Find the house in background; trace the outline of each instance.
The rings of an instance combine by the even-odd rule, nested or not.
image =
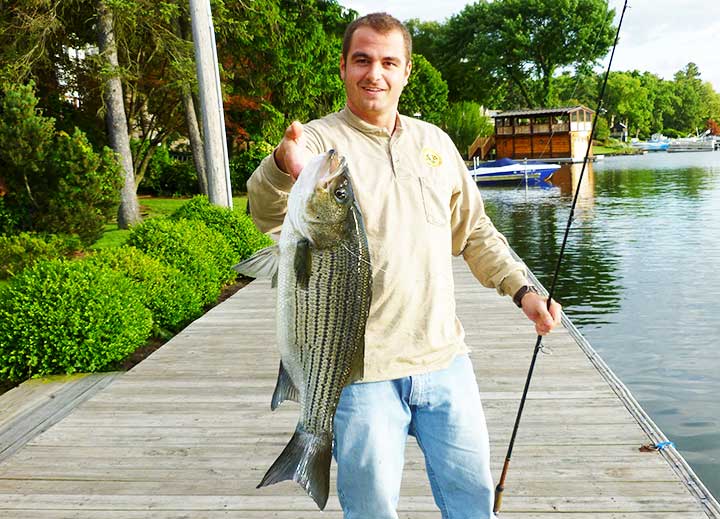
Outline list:
[[[629,142],[629,137],[627,127],[625,124],[620,121],[615,121],[613,116],[613,123],[609,129],[610,133],[609,134],[611,138],[617,139],[623,142]]]
[[[508,157],[514,159],[569,159],[573,162],[583,162],[592,130],[593,110],[581,105],[568,107],[506,111],[494,115],[495,125],[495,142],[496,154],[498,158]]]

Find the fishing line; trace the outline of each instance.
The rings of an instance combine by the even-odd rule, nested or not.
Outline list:
[[[623,20],[627,7],[627,0],[625,0],[623,7],[610,57],[599,96],[596,114],[592,125],[587,148],[577,185],[571,206],[561,247],[557,261],[547,302],[547,307],[549,311],[558,280],[561,265],[573,219],[574,211],[579,197],[580,189],[589,158],[597,122],[603,103],[607,82],[618,41]],[[542,336],[538,335],[515,422],[499,482],[496,489],[493,512],[498,513],[501,507],[504,488],[514,445],[538,354],[542,348]]]

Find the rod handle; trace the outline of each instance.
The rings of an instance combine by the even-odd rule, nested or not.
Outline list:
[[[499,513],[500,509],[502,505],[502,494],[504,490],[504,486],[498,484],[495,490],[495,496],[494,500],[493,513],[495,514]]]

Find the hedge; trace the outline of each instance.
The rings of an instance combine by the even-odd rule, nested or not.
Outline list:
[[[238,275],[230,268],[241,259],[231,248],[221,233],[209,228],[201,221],[181,220],[173,220],[166,218],[154,218],[134,227],[126,244],[135,247],[165,264],[176,268],[185,274],[201,296],[203,303],[215,302],[220,293],[222,286],[234,280]]]
[[[123,246],[116,248],[106,249],[88,256],[84,261],[106,266],[130,279],[139,290],[144,304],[152,313],[155,325],[161,329],[157,331],[162,334],[166,330],[175,331],[203,313],[203,296],[196,291],[190,279],[174,267],[165,264],[134,247]]]
[[[47,235],[23,232],[16,235],[6,236],[0,236],[0,279],[6,279],[38,261],[43,260],[59,258],[70,255],[82,248],[81,240],[75,235]]]
[[[0,322],[4,323],[0,330],[0,377],[18,381],[35,376],[67,373],[100,371],[123,359],[146,342],[150,336],[152,325],[152,313],[143,305],[142,296],[130,280],[108,268],[82,261],[49,260],[40,262],[11,278],[0,299]]]
[[[193,198],[172,214],[171,218],[175,220],[183,219],[201,221],[210,228],[220,232],[238,255],[240,260],[248,258],[256,251],[274,243],[269,237],[258,230],[250,216],[226,208],[211,204],[206,196],[201,195]]]

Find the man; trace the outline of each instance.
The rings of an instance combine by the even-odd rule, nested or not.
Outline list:
[[[450,138],[435,126],[397,114],[398,100],[411,72],[411,38],[404,25],[387,14],[377,12],[354,21],[346,30],[340,66],[348,103],[342,111],[304,125],[294,121],[273,154],[265,158],[247,184],[255,221],[263,231],[279,231],[286,209],[287,194],[310,156],[335,148],[346,157],[367,232],[373,272],[373,297],[365,335],[365,379],[344,389],[335,417],[335,456],[338,466],[338,493],[346,519],[396,519],[407,434],[414,434],[422,450],[435,500],[445,519],[486,519],[492,517],[493,484],[490,472],[487,430],[472,366],[467,355],[463,329],[455,314],[451,255],[462,255],[480,282],[514,298],[540,334],[546,334],[560,321],[560,306],[554,301],[548,313],[545,299],[530,290],[523,265],[512,258],[506,242],[485,215],[480,194]]]

